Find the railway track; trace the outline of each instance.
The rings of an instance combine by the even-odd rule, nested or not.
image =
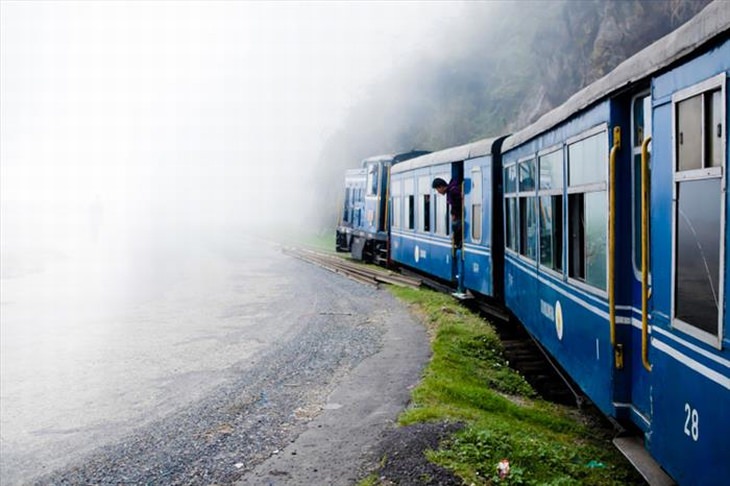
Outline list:
[[[542,347],[526,330],[521,324],[502,308],[483,299],[465,298],[459,295],[459,300],[468,308],[483,315],[491,321],[504,344],[505,356],[511,367],[519,372],[544,399],[567,405],[574,405],[580,408],[586,401],[585,397]],[[284,253],[348,277],[359,282],[377,287],[382,283],[414,288],[425,287],[444,293],[453,293],[453,287],[406,269],[396,272],[353,261],[339,256],[309,249],[293,247],[283,247]]]
[[[382,283],[406,287],[417,288],[422,285],[422,279],[403,275],[395,272],[360,263],[337,256],[308,249],[289,247],[281,249],[284,253],[316,265],[336,273],[342,274],[356,281],[377,287]]]

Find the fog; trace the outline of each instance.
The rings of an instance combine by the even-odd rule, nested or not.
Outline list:
[[[188,246],[204,235],[246,232],[264,227],[307,229],[321,197],[316,162],[325,141],[339,126],[349,109],[365,97],[372,84],[390,75],[404,59],[434,48],[434,34],[462,14],[462,5],[436,2],[289,3],[277,2],[179,2],[1,2],[1,57],[0,208],[2,212],[3,275],[8,277],[43,265],[43,261],[63,255],[165,245]]]
[[[90,395],[121,396],[126,367],[138,355],[154,356],[158,333],[195,321],[194,333],[221,312],[213,308],[224,294],[244,305],[252,292],[236,294],[221,274],[233,279],[231,259],[253,262],[255,245],[271,245],[267,239],[246,241],[249,234],[271,238],[284,232],[318,231],[316,209],[331,192],[323,190],[317,166],[323,147],[353,107],[367,98],[372,86],[398,71],[403,59],[437,48],[437,32],[450,28],[463,12],[463,5],[450,2],[161,2],[0,2],[0,306],[3,461],[26,450],[44,450],[34,431],[41,415],[47,423],[67,421],[66,409],[80,420]],[[176,305],[165,304],[181,294]]]

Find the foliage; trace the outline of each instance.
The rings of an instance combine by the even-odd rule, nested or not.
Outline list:
[[[482,485],[498,482],[495,466],[506,457],[511,463],[511,473],[500,484],[543,484],[566,485],[589,484],[630,484],[641,482],[631,467],[610,444],[607,433],[591,429],[569,409],[540,400],[525,379],[507,366],[499,337],[489,323],[460,306],[449,296],[429,291],[394,287],[390,290],[398,297],[408,302],[424,321],[432,341],[433,356],[424,373],[422,381],[412,392],[413,403],[398,420],[403,425],[424,421],[459,421],[467,426],[438,450],[427,453],[429,459],[453,471],[468,484]]]

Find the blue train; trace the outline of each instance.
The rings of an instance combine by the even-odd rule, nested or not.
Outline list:
[[[388,191],[380,193],[381,210],[365,217],[370,224],[385,212],[388,225],[376,228],[385,234],[385,259],[447,282],[456,290],[501,303],[546,348],[602,412],[637,432],[639,439],[619,438],[615,444],[634,458],[637,450],[653,458],[640,467],[651,484],[662,484],[665,472],[680,484],[717,485],[730,482],[730,316],[725,313],[730,278],[726,255],[730,244],[727,133],[729,104],[726,85],[730,68],[730,6],[717,0],[681,28],[640,52],[530,126],[508,136],[484,140],[390,164]],[[434,178],[461,181],[463,199],[461,240],[454,242],[446,199],[431,187]],[[372,225],[359,238],[376,238]]]
[[[342,206],[343,210],[336,232],[336,251],[341,252],[350,252],[353,258],[383,264],[388,264],[388,235],[390,218],[388,201],[390,168],[397,163],[429,153],[425,151],[411,151],[407,153],[383,155],[370,157],[362,161],[361,168],[347,170],[345,178],[345,192]]]

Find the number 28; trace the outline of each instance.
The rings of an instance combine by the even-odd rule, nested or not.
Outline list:
[[[699,415],[697,409],[693,409],[688,403],[685,403],[684,410],[686,414],[686,418],[684,428],[684,433],[695,441],[699,440],[698,439],[699,433]]]

